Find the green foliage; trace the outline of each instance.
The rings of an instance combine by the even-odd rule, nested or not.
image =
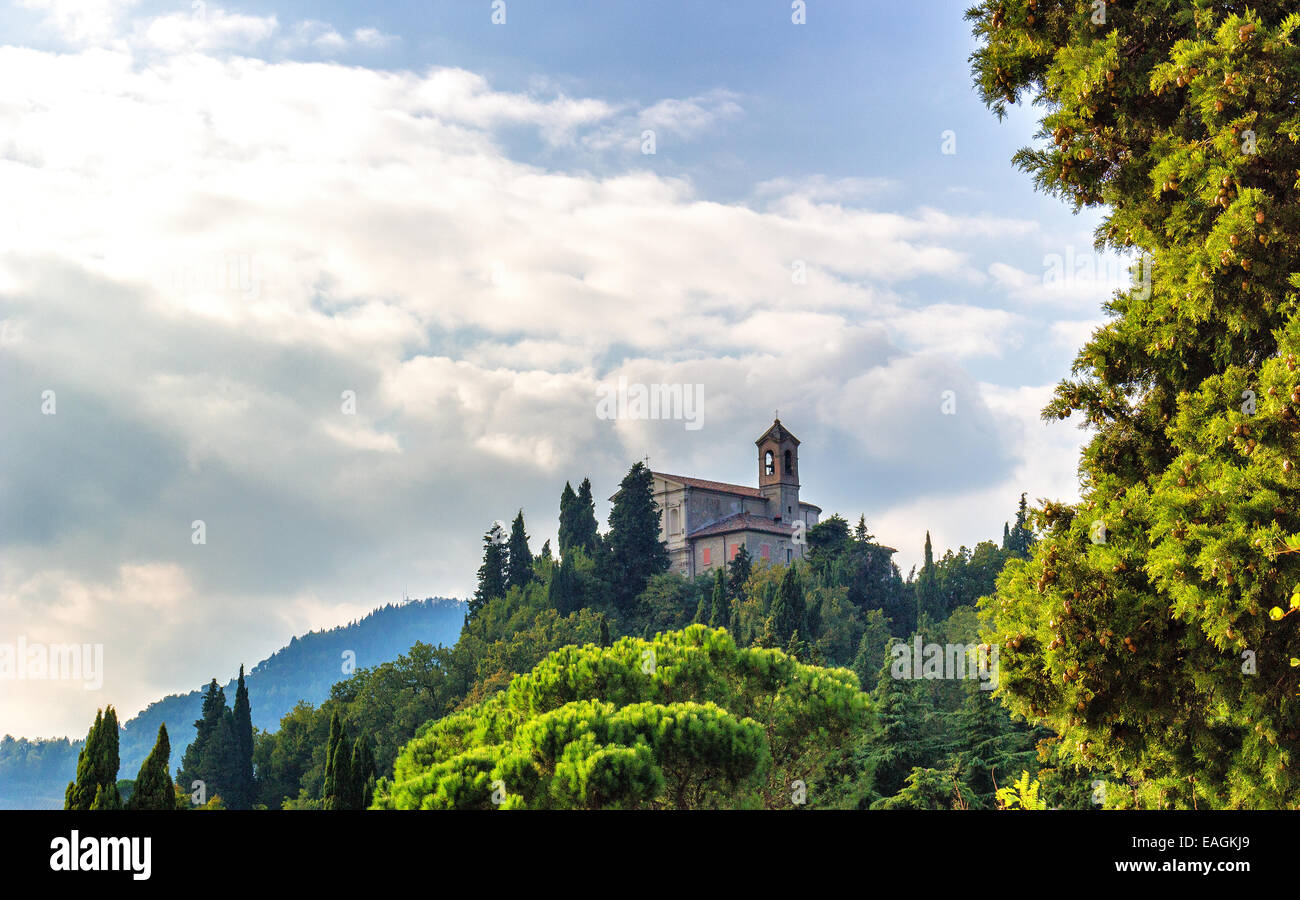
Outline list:
[[[513,521],[508,544],[506,567],[506,588],[526,588],[533,576],[533,558],[528,543],[528,536],[525,530],[523,514],[521,509]]]
[[[165,723],[159,727],[155,744],[153,749],[142,765],[135,781],[132,792],[126,803],[128,809],[159,810],[175,809],[175,792],[170,773],[170,743]]]
[[[669,569],[669,559],[666,547],[659,539],[660,513],[653,491],[653,476],[643,463],[639,462],[632,466],[614,497],[606,542],[604,581],[609,584],[615,608],[625,613],[630,612],[637,597],[645,588],[650,578]]]
[[[234,769],[230,775],[230,785],[226,790],[225,798],[229,809],[251,809],[255,793],[253,753],[253,730],[248,692],[245,682],[244,668],[241,664],[237,684],[236,697],[232,718],[235,740],[236,761]]]
[[[483,561],[477,573],[478,582],[474,595],[468,605],[467,620],[472,620],[486,603],[505,594],[507,587],[508,550],[506,546],[507,539],[499,524],[494,524],[485,534],[483,538],[484,550]]]
[[[1026,770],[1021,772],[1019,779],[1010,786],[998,789],[996,795],[999,808],[1009,810],[1043,810],[1047,808],[1045,801],[1040,798],[1040,783],[1036,780],[1031,783],[1029,772]]]
[[[1026,559],[1009,562],[984,610],[990,639],[1001,645],[1002,691],[1011,708],[1058,731],[1060,762],[1112,772],[1107,804],[1163,808],[1293,808],[1300,804],[1300,671],[1288,664],[1300,651],[1299,616],[1287,615],[1300,574],[1300,506],[1297,288],[1300,284],[1300,115],[1294,101],[1300,86],[1299,18],[1291,1],[1265,0],[1243,7],[1186,0],[1162,4],[1109,4],[1105,23],[1095,23],[1083,4],[1051,6],[1031,22],[1025,1],[985,0],[969,12],[979,45],[972,59],[976,86],[997,114],[1022,96],[1042,109],[1041,147],[1022,150],[1015,160],[1043,188],[1077,206],[1103,206],[1099,248],[1146,254],[1148,264],[1106,306],[1112,317],[1080,350],[1072,379],[1060,383],[1044,417],[1078,417],[1093,432],[1081,458],[1082,498],[1076,506],[1045,502],[1033,513],[1041,537]]]
[[[65,794],[65,810],[120,809],[122,804],[117,785],[117,777],[119,765],[118,736],[119,727],[116,710],[110,705],[98,712],[77,759],[76,779],[68,784]]]
[[[790,805],[789,784],[798,779],[812,785],[869,722],[868,703],[851,672],[806,667],[778,651],[739,648],[725,631],[692,626],[683,631],[659,635],[651,642],[626,637],[609,648],[568,646],[550,655],[528,674],[514,679],[507,690],[476,706],[427,725],[398,757],[393,781],[381,781],[375,798],[380,808],[651,807],[683,808]],[[814,790],[809,805],[819,802]]]

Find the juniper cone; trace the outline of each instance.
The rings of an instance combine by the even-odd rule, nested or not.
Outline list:
[[[1295,185],[1300,163],[1300,50],[1294,41],[1300,22],[1293,0],[1261,0],[1245,6],[1189,2],[1105,4],[1101,16],[1090,5],[1022,0],[984,0],[969,12],[978,46],[972,57],[974,81],[985,102],[999,117],[1018,101],[1042,111],[1039,145],[1019,151],[1014,160],[1042,188],[1077,208],[1099,207],[1098,249],[1147,256],[1131,285],[1106,303],[1110,321],[1096,331],[1075,359],[1075,377],[1060,383],[1043,416],[1078,419],[1091,433],[1080,463],[1082,497],[1078,504],[1045,502],[1031,513],[1040,537],[1026,560],[1010,560],[984,610],[987,639],[1000,643],[1000,691],[1013,710],[1058,731],[1061,762],[1111,772],[1107,805],[1167,808],[1295,808],[1300,802],[1299,668],[1300,550],[1300,196]]]

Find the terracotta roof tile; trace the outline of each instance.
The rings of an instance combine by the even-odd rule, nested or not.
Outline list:
[[[673,475],[659,472],[652,472],[654,476],[679,483],[691,487],[754,498],[763,499],[763,495],[759,489],[751,487],[720,482],[684,476]]]
[[[738,513],[693,531],[686,535],[688,539],[711,535],[724,534],[745,530],[762,532],[784,536],[793,534],[793,525],[775,523],[772,519],[747,513]]]

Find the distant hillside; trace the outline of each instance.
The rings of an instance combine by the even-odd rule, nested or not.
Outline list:
[[[301,700],[317,705],[328,697],[331,686],[349,676],[344,672],[345,652],[355,653],[355,668],[368,668],[396,659],[418,641],[451,647],[459,636],[465,613],[464,603],[453,599],[431,598],[386,605],[347,625],[294,637],[289,644],[255,666],[246,676],[254,725],[261,730],[276,731],[282,716]],[[64,787],[75,775],[77,754],[82,740],[26,740],[5,736],[0,742],[0,809],[62,807]],[[152,746],[160,723],[166,722],[172,746],[171,770],[177,769],[184,750],[195,736],[194,722],[200,717],[202,694],[199,688],[185,694],[171,695],[155,702],[124,724],[120,741],[120,778],[133,779]],[[225,686],[227,701],[233,706],[236,680],[232,677]],[[237,673],[239,662],[233,660],[228,669]]]

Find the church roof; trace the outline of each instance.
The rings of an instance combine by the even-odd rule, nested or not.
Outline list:
[[[770,438],[779,443],[788,440],[792,442],[797,446],[800,442],[790,431],[783,426],[777,417],[773,423],[754,443],[759,446]]]
[[[681,476],[658,472],[652,472],[654,476],[690,487],[747,497],[763,499],[765,495],[757,488],[702,479],[686,476]]]
[[[794,531],[793,526],[774,522],[771,518],[745,513],[738,513],[690,532],[687,539],[743,531],[756,531],[784,536],[788,536]]]

